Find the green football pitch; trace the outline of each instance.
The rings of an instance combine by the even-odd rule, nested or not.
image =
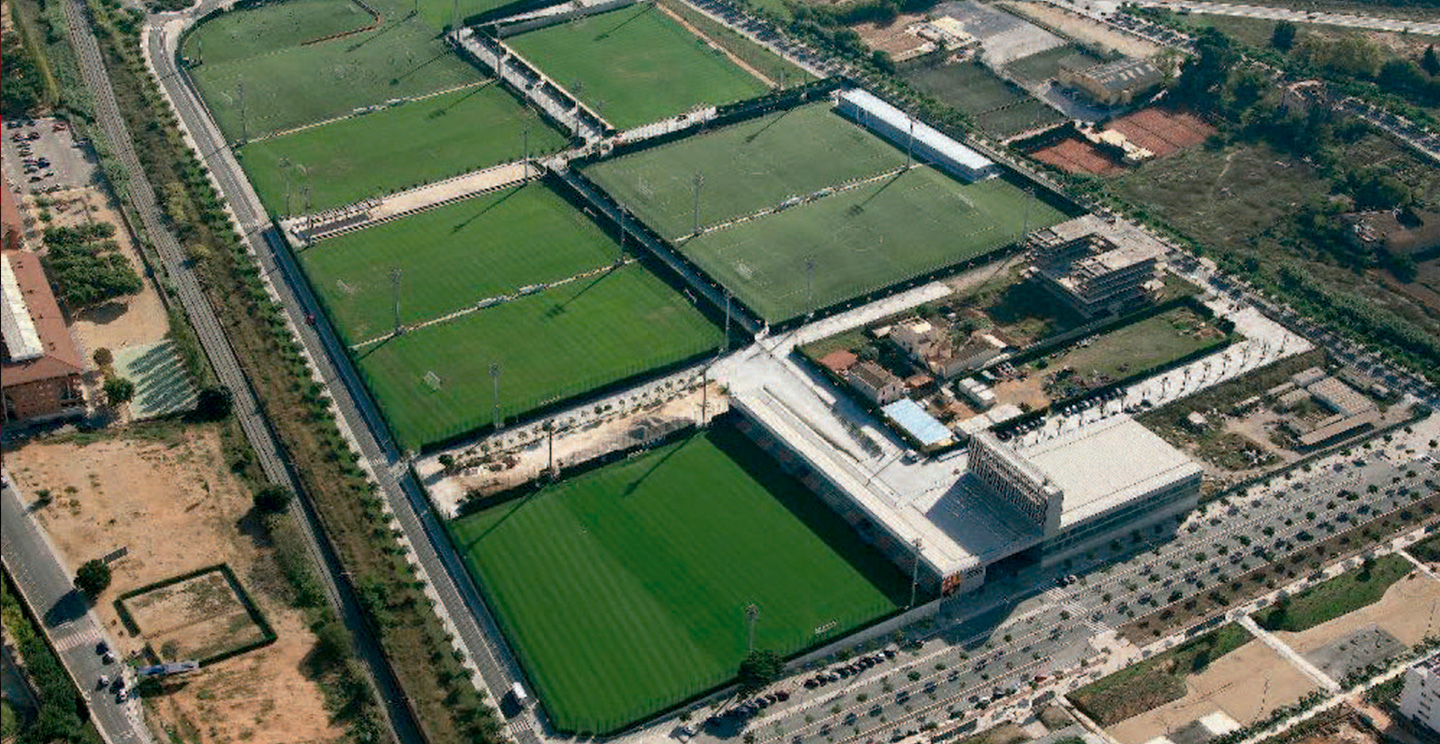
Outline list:
[[[767,87],[650,4],[641,4],[507,38],[506,43],[618,128],[626,129],[678,114],[700,105],[714,105],[750,98],[766,92]]]
[[[664,237],[673,239],[693,231],[694,176],[701,173],[700,224],[714,224],[778,204],[791,196],[809,193],[853,179],[872,176],[904,166],[905,154],[834,112],[828,103],[818,103],[785,111],[592,165],[584,173]]]
[[[239,150],[242,163],[257,193],[272,214],[298,214],[307,211],[301,195],[303,187],[309,186],[311,209],[318,211],[519,158],[527,144],[532,155],[556,151],[564,146],[567,139],[498,86],[483,84],[404,104],[377,112],[250,143]]]
[[[920,274],[968,261],[1016,241],[1024,230],[1046,227],[1065,219],[1062,213],[1038,199],[1031,198],[1008,181],[997,178],[965,185],[928,166],[923,166],[754,220],[710,232],[682,244],[679,249],[767,321],[775,323],[896,284]]]
[[[290,3],[277,3],[223,13],[197,26],[182,45],[186,57],[197,62],[188,71],[220,127],[229,139],[250,138],[348,114],[356,108],[378,104],[391,99],[415,97],[476,82],[482,76],[445,45],[437,30],[410,13],[410,4],[388,0],[370,0],[383,19],[379,28],[311,45],[302,43],[346,29],[353,14],[340,15],[340,11],[308,8],[303,13],[288,10]],[[255,45],[252,40],[263,39],[268,32],[274,36]],[[368,16],[353,25],[367,25]]]
[[[357,363],[402,447],[416,448],[470,432],[490,424],[493,399],[490,364],[501,364],[500,405],[508,418],[717,349],[724,333],[681,294],[641,265],[631,265],[535,293],[355,350]],[[513,247],[526,256],[540,245],[526,239]],[[438,379],[438,388],[426,379],[432,372]]]
[[[390,272],[397,268],[402,271],[401,318],[407,325],[442,316],[491,297],[513,293],[525,285],[553,282],[614,263],[619,254],[618,244],[546,185],[537,182],[481,196],[313,244],[299,253],[307,272],[349,345],[389,332],[393,326],[394,296]]]
[[[755,647],[789,654],[843,634],[898,608],[909,590],[906,578],[798,482],[783,474],[772,459],[732,427],[723,426],[559,483],[530,496],[458,520],[451,525],[453,540],[468,562],[554,722],[562,729],[603,735],[732,678],[747,650],[745,608],[752,603],[761,610],[755,626]]]

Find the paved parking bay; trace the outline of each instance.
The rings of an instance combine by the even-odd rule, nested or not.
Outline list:
[[[5,122],[3,130],[3,167],[5,175],[10,181],[33,193],[74,188],[93,184],[96,177],[98,161],[92,149],[87,145],[77,145],[71,129],[60,120],[51,118],[34,120]]]

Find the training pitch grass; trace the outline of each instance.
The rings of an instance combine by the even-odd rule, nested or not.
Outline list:
[[[694,175],[701,173],[701,225],[720,223],[780,203],[787,198],[903,167],[905,154],[835,113],[827,103],[818,103],[773,114],[590,166],[584,173],[666,239],[674,239],[693,231]]]
[[[481,84],[375,112],[251,143],[239,150],[241,161],[258,195],[272,214],[299,214],[307,210],[300,192],[308,184],[312,210],[321,210],[520,158],[527,141],[531,155],[553,152],[564,146],[567,139],[498,86]]]
[[[745,607],[753,603],[761,609],[755,632],[755,647],[788,654],[844,633],[897,608],[905,596],[905,578],[798,482],[783,474],[773,460],[732,427],[721,426],[685,440],[559,483],[524,499],[499,505],[452,523],[453,538],[469,564],[557,726],[562,729],[605,734],[732,678],[746,651]],[[834,621],[834,628],[817,637],[815,630]]]
[[[331,0],[289,0],[267,6],[264,12],[243,12],[222,15],[205,24],[205,32],[197,35],[185,46],[186,55],[216,64],[251,58],[299,45],[308,41],[363,28],[374,22],[373,17],[354,2]]]
[[[706,234],[681,244],[680,250],[768,322],[775,323],[876,291],[922,274],[974,260],[1019,239],[1023,231],[1047,227],[1065,219],[1063,214],[1040,199],[1032,199],[1010,182],[996,178],[964,186],[926,165],[824,198]]]
[[[409,14],[410,7],[381,0],[371,0],[384,19],[379,28],[333,40],[301,46],[299,42],[340,30],[332,18],[319,14],[297,33],[289,27],[288,2],[226,12],[202,23],[186,38],[183,48],[186,58],[201,61],[187,70],[227,138],[231,141],[254,137],[348,114],[358,107],[378,104],[390,99],[414,97],[475,82],[482,77],[439,38],[437,30]],[[285,47],[272,42],[250,47],[236,41],[257,39],[275,28],[285,28]],[[222,51],[218,58],[211,54],[216,46]]]
[[[640,265],[632,265],[549,289],[380,342],[354,352],[359,366],[403,447],[415,448],[447,439],[490,425],[493,400],[490,363],[502,364],[500,403],[505,416],[511,417],[694,357],[719,347],[723,332],[677,291]],[[431,371],[440,377],[440,388],[432,388],[424,378]],[[516,250],[533,252],[528,242]]]
[[[715,105],[753,97],[767,92],[766,86],[649,4],[642,4],[507,38],[506,43],[618,128],[626,129],[681,113],[700,105]]]
[[[477,197],[317,243],[300,252],[302,262],[349,345],[387,333],[393,328],[394,300],[390,271],[402,269],[401,319],[407,325],[442,316],[489,298],[513,293],[523,286],[556,281],[615,263],[620,247],[596,225],[544,184],[534,183]]]

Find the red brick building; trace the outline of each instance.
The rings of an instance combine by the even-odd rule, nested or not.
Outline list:
[[[83,363],[53,294],[38,256],[24,251],[4,250],[0,257],[0,281],[3,285],[3,299],[0,303],[0,311],[3,315],[3,361],[0,365],[0,386],[3,390],[3,408],[0,412],[0,421],[42,421],[84,414],[86,406],[82,381]]]

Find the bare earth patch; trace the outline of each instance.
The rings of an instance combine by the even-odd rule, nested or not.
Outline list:
[[[1128,719],[1108,729],[1109,733],[1123,744],[1139,744],[1173,731],[1193,721],[1220,710],[1241,723],[1246,724],[1259,720],[1278,707],[1294,702],[1319,687],[1273,650],[1258,641],[1252,641],[1213,662],[1203,671],[1186,679],[1187,693],[1184,697]]]
[[[1063,35],[1110,50],[1116,50],[1128,56],[1141,57],[1150,57],[1162,51],[1161,46],[1121,32],[1114,28],[1060,8],[1039,2],[1006,2],[1005,6],[1012,9],[1044,26],[1059,30]]]
[[[223,575],[218,570],[123,600],[124,604],[145,638],[163,662],[198,660],[259,641],[263,638],[263,631],[253,620]]]
[[[8,469],[28,494],[47,488],[55,500],[36,514],[72,570],[85,561],[125,547],[129,554],[112,563],[113,581],[94,609],[117,639],[117,652],[126,657],[141,650],[145,640],[127,635],[111,600],[129,590],[221,562],[230,565],[278,634],[277,642],[174,680],[166,694],[146,699],[148,713],[175,736],[171,740],[188,744],[292,744],[335,741],[345,737],[344,729],[331,724],[320,688],[301,671],[316,642],[301,613],[282,602],[283,580],[247,516],[252,505],[249,492],[226,468],[218,428],[147,428],[154,438],[108,438],[85,445],[63,440],[27,444],[5,455]]]
[[[1380,601],[1300,633],[1278,632],[1274,634],[1302,655],[1309,657],[1314,651],[1367,626],[1374,625],[1407,646],[1413,646],[1440,622],[1440,583],[1418,571],[1414,571],[1391,586]]]
[[[870,49],[884,51],[897,60],[903,60],[920,50],[928,42],[914,34],[908,33],[906,29],[913,24],[925,20],[925,16],[918,14],[901,14],[892,22],[883,26],[872,22],[860,23],[851,27]]]

